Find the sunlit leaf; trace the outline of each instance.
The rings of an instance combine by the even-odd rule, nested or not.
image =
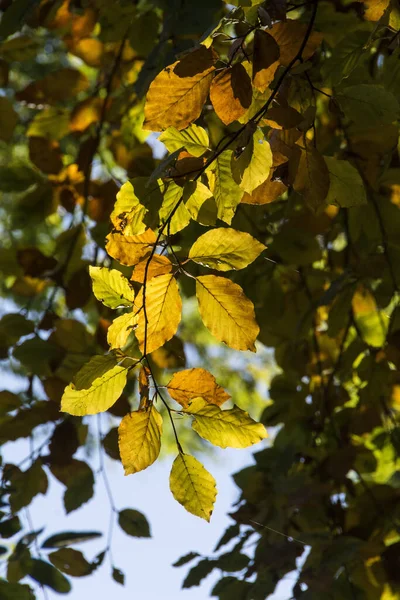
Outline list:
[[[80,416],[91,414],[95,414],[105,411],[113,405],[122,393],[126,383],[127,375],[127,368],[117,364],[114,359],[114,366],[111,366],[107,357],[95,357],[88,363],[88,367],[83,368],[83,377],[79,372],[74,382],[66,387],[61,402],[61,410],[70,414]],[[104,373],[104,368],[99,360],[93,360],[101,358],[106,359],[107,370]],[[90,374],[88,378],[85,374],[89,371]]]
[[[201,368],[193,368],[175,373],[167,385],[168,391],[172,398],[187,409],[191,399],[201,396],[205,401],[219,406],[228,400],[230,397],[221,386],[218,385],[214,376],[209,372]]]
[[[252,88],[250,78],[245,69],[239,62],[227,68],[219,73],[212,82],[210,90],[210,98],[216,113],[225,125],[228,125],[244,114],[251,104],[252,96]]]
[[[185,411],[195,416],[192,427],[199,435],[213,444],[223,448],[229,447],[238,448],[244,448],[257,443],[266,437],[267,435],[264,425],[255,421],[244,411],[235,405],[232,409],[222,410],[214,404],[210,404],[202,398],[196,398],[191,401]]]
[[[214,163],[210,168],[213,176],[210,182],[210,188],[216,201],[218,213],[218,218],[227,223],[230,224],[236,209],[243,195],[243,191],[232,178],[231,163],[233,152],[230,150],[224,150],[216,159]]]
[[[181,131],[178,130],[174,127],[170,127],[163,132],[158,138],[166,147],[171,152],[175,152],[183,147],[192,155],[197,157],[202,156],[209,147],[209,138],[205,129],[195,124],[192,124]]]
[[[166,274],[151,279],[144,290],[144,286],[136,298],[136,306],[138,311],[138,326],[135,332],[139,345],[141,351],[148,353],[152,352],[161,346],[167,341],[171,339],[176,332],[181,319],[182,302],[180,296],[176,280],[172,274]]]
[[[132,275],[131,280],[136,282],[143,283],[145,278],[148,281],[154,277],[166,274],[171,272],[173,266],[170,260],[167,256],[155,254],[151,258],[151,260],[145,259],[141,261],[136,265]]]
[[[120,272],[114,269],[107,269],[103,267],[91,267],[89,269],[89,273],[92,279],[93,285],[93,292],[98,300],[107,306],[114,309],[123,306],[127,307],[132,306],[135,296],[134,291],[129,282]]]
[[[129,266],[133,266],[140,262],[140,260],[148,255],[151,251],[156,241],[156,237],[154,233],[151,229],[147,229],[145,232],[139,235],[131,236],[116,232],[114,233],[110,233],[107,237],[106,249],[108,253],[122,264]]]
[[[129,335],[136,328],[138,321],[138,317],[133,310],[114,319],[114,320],[107,330],[107,340],[111,349],[122,348],[126,345]]]
[[[210,521],[217,493],[215,480],[212,476],[197,459],[187,454],[179,453],[173,464],[170,476],[170,489],[175,499],[189,512],[208,521]]]
[[[211,275],[197,277],[196,292],[198,300],[200,314],[205,325],[218,340],[225,343],[230,347],[239,350],[248,350],[255,351],[254,343],[259,332],[259,328],[255,320],[253,303],[246,297],[241,287],[227,279]]]
[[[189,254],[190,259],[202,265],[222,271],[227,271],[233,269],[242,269],[255,260],[266,247],[259,242],[248,233],[242,232],[229,228],[218,228],[209,231],[198,238],[191,248]]]
[[[158,457],[161,447],[162,417],[153,404],[148,410],[141,410],[132,412],[124,417],[119,426],[119,444],[121,459],[126,475],[132,474],[145,469],[155,462]]]
[[[231,161],[232,176],[236,183],[246,192],[250,193],[267,180],[273,160],[270,145],[265,139],[261,131],[257,130],[254,134],[250,142],[237,158],[234,154]]]

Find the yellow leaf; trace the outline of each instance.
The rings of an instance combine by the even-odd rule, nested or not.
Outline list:
[[[249,234],[229,228],[217,228],[206,232],[198,238],[189,251],[189,258],[199,264],[222,271],[227,271],[233,269],[241,269],[253,262],[266,247]]]
[[[278,58],[279,60],[280,52],[279,47],[274,38],[266,32],[260,29],[257,29],[254,36],[253,67],[252,77],[254,86],[261,91],[264,91],[269,85],[273,81],[275,73],[279,65]]]
[[[144,353],[150,353],[157,349],[173,337],[176,332],[181,319],[182,303],[176,281],[172,274],[167,274],[152,278],[146,286],[145,292],[146,296],[146,314],[143,305],[143,297],[144,289],[139,293],[136,304],[138,311],[138,326],[136,330],[136,336],[139,343],[140,350]]]
[[[192,401],[185,412],[192,414],[195,418],[193,422],[192,427],[200,436],[213,444],[222,448],[232,447],[233,448],[244,448],[256,444],[267,436],[267,432],[263,424],[255,421],[244,411],[235,405],[232,409],[224,410],[214,404],[210,404],[200,397]]]
[[[205,129],[195,124],[192,124],[181,132],[174,127],[170,127],[163,132],[158,138],[167,148],[170,153],[175,152],[183,147],[193,156],[198,157],[202,156],[209,147],[209,138]]]
[[[147,212],[146,208],[140,201],[136,193],[131,181],[124,183],[117,194],[116,201],[113,212],[111,213],[110,218],[115,228],[128,236],[132,236],[144,233],[146,229],[146,225],[144,222],[144,218]]]
[[[128,266],[134,266],[150,253],[156,241],[156,235],[151,229],[147,229],[145,232],[139,235],[133,236],[124,235],[118,232],[108,234],[107,238],[106,250],[109,255],[117,260],[122,264]]]
[[[390,4],[390,0],[364,0],[364,5],[365,3],[366,9],[364,15],[364,19],[371,21],[379,21],[384,14]]]
[[[117,364],[115,359],[112,355],[101,357],[93,357],[81,370],[75,378],[75,382],[67,386],[61,400],[61,411],[66,412],[72,415],[79,416],[94,414],[108,410],[116,401],[120,396],[126,384],[127,374],[127,368]]]
[[[139,319],[133,312],[129,312],[114,319],[107,332],[107,339],[108,343],[112,349],[124,347],[133,328],[135,328]]]
[[[287,20],[284,22],[275,23],[269,32],[275,39],[280,49],[280,61],[282,65],[287,66],[294,58],[298,53],[302,45],[306,35],[307,29],[307,25],[293,20]],[[318,32],[313,31],[309,37],[302,53],[303,60],[306,60],[312,56],[321,43],[323,36]]]
[[[71,131],[78,132],[85,131],[90,125],[99,121],[104,101],[99,98],[89,98],[77,104],[74,108],[71,115],[70,126]]]
[[[236,209],[243,195],[243,191],[232,178],[231,163],[233,152],[230,150],[226,150],[219,155],[211,166],[209,174],[210,188],[216,201],[218,213],[218,218],[230,225]]]
[[[189,407],[189,401],[199,396],[209,403],[220,405],[227,401],[230,397],[221,386],[218,385],[213,375],[204,369],[200,368],[192,368],[175,373],[167,386],[168,391],[171,397],[185,408]]]
[[[88,65],[92,67],[99,67],[101,64],[104,52],[104,45],[98,39],[92,38],[85,38],[78,40],[72,44],[71,51],[72,53],[80,58]]]
[[[164,256],[165,255],[154,254],[151,259],[148,267],[147,268],[147,275],[146,272],[146,266],[149,261],[145,259],[139,262],[135,267],[132,275],[131,280],[136,282],[143,283],[145,275],[145,273],[148,281],[154,277],[166,274],[172,272],[172,264],[168,257]]]
[[[180,202],[178,207],[170,221],[167,229],[167,233],[174,234],[183,229],[189,224],[191,217],[184,203],[181,199],[183,194],[183,188],[178,185],[174,182],[170,182],[164,194],[164,199],[159,214],[161,223],[164,223],[170,216],[176,205]]]
[[[102,267],[94,267],[90,266],[89,271],[93,284],[93,292],[97,299],[105,305],[113,309],[123,306],[129,307],[133,304],[135,296],[134,291],[129,282],[120,271],[113,269],[109,269]]]
[[[320,207],[325,206],[325,199],[328,193],[330,185],[329,171],[323,157],[315,148],[310,146],[309,148],[301,149],[301,153],[293,183],[293,188],[302,195],[309,207],[316,211]],[[292,166],[295,164],[293,161]]]
[[[183,194],[183,200],[187,210],[193,219],[204,225],[214,225],[217,218],[217,209],[215,200],[209,188],[199,181],[187,181],[185,184]]]
[[[237,350],[250,350],[255,352],[255,341],[259,332],[259,328],[255,320],[254,305],[245,295],[241,287],[227,279],[213,275],[199,276],[196,282],[196,294],[198,299],[200,315],[205,325],[218,340]]]
[[[152,404],[149,409],[135,411],[123,417],[118,429],[119,437],[119,446],[121,461],[125,471],[125,475],[136,473],[145,469],[155,462],[159,455],[161,446],[162,422],[162,416]]]
[[[171,469],[170,480],[170,489],[175,499],[189,512],[209,522],[213,509],[217,493],[216,482],[212,476],[195,457],[181,453],[176,458]]]
[[[146,97],[144,129],[149,129],[153,131],[161,131],[171,126],[181,130],[185,128],[199,117],[208,95],[209,89],[215,68],[214,64],[216,56],[212,49],[201,46],[182,59],[165,68],[152,82]]]
[[[246,192],[250,193],[268,179],[270,169],[273,163],[273,159],[271,149],[269,143],[264,137],[262,131],[257,130],[254,134],[250,142],[243,151],[237,158],[233,154],[231,160],[232,176],[235,182]]]
[[[210,88],[210,98],[216,113],[221,120],[225,125],[229,125],[243,115],[244,115],[251,104],[252,98],[252,88],[250,78],[242,64],[236,63],[235,65],[226,68],[215,77]]]

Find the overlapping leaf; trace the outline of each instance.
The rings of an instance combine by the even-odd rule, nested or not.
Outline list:
[[[153,404],[150,407],[130,413],[123,418],[119,426],[119,446],[121,459],[126,475],[132,474],[145,469],[155,462],[158,457],[161,447],[162,417]]]
[[[247,266],[256,259],[265,248],[263,244],[259,242],[248,233],[242,232],[229,228],[217,228],[207,232],[198,238],[191,248],[189,254],[189,258],[195,262],[222,271],[227,271],[233,269],[241,269]]]
[[[214,376],[209,372],[201,368],[192,368],[175,373],[167,385],[169,395],[186,409],[189,405],[191,400],[199,396],[209,403],[214,404],[219,406],[228,400],[230,397],[221,386],[218,385]]]
[[[113,309],[124,306],[127,307],[132,306],[135,298],[135,294],[133,289],[128,280],[123,276],[121,272],[114,269],[109,269],[102,267],[94,267],[90,266],[89,271],[93,284],[93,293],[100,302]]]

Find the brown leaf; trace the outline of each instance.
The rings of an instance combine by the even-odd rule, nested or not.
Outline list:
[[[70,98],[74,98],[78,93],[85,90],[89,86],[89,82],[86,76],[79,71],[71,68],[63,68],[46,76],[42,79],[31,83],[23,90],[16,94],[16,100],[23,101],[33,104],[56,104]]]
[[[297,161],[291,161],[289,170],[294,174],[293,187],[298,193],[302,194],[308,206],[315,211],[324,206],[324,201],[328,193],[330,183],[329,172],[323,157],[314,147],[311,146],[301,150],[298,163],[297,170],[295,165]]]
[[[165,68],[152,82],[146,97],[144,129],[149,129],[153,131],[162,131],[171,125],[179,130],[183,129],[199,117],[208,95],[209,89],[215,68],[214,63],[217,57],[212,50],[201,47],[179,61]]]
[[[85,38],[75,41],[71,44],[68,44],[68,48],[71,53],[78,57],[91,67],[97,67],[101,66],[104,52],[104,45],[100,40],[93,38]]]
[[[272,181],[273,172],[271,171],[269,178],[263,183],[258,187],[250,194],[246,192],[242,198],[241,202],[245,204],[260,205],[271,203],[277,199],[285,192],[287,188],[285,184],[280,181]]]
[[[237,63],[231,67],[226,68],[215,77],[211,85],[210,92],[210,99],[218,116],[225,125],[228,125],[245,114],[251,103],[252,99],[252,91],[251,80],[242,64]]]
[[[62,156],[58,142],[42,137],[32,137],[29,138],[29,158],[34,165],[44,173],[49,174],[58,174],[63,167]]]
[[[28,275],[34,277],[38,277],[47,271],[53,270],[57,264],[57,261],[52,257],[45,256],[39,249],[33,247],[22,249],[17,251],[17,259],[23,270],[25,275]]]
[[[289,106],[274,106],[268,110],[264,117],[263,122],[267,125],[276,129],[290,129],[295,127],[299,125],[303,120],[303,116],[295,109]]]
[[[288,66],[298,53],[305,38],[308,26],[297,21],[289,20],[285,22],[277,22],[268,32],[274,37],[280,48],[280,63],[285,66]],[[310,36],[302,53],[302,57],[305,61],[312,56],[321,43],[323,36],[318,32],[313,31]]]
[[[90,125],[99,121],[104,101],[98,98],[88,98],[75,106],[72,112],[70,120],[70,129],[75,132],[81,132],[86,130]]]
[[[280,55],[280,49],[275,39],[268,33],[262,30],[257,29],[254,36],[253,72],[252,77],[254,86],[261,91],[264,91],[272,81],[279,64],[278,60]]]

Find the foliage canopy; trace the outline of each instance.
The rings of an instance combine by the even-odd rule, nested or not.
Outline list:
[[[90,576],[110,553],[110,544],[90,563],[74,545],[99,537],[101,532],[60,532],[42,539],[42,530],[21,532],[19,514],[38,494],[46,494],[50,476],[65,485],[64,508],[68,514],[92,498],[95,474],[78,450],[91,441],[93,416],[99,422],[99,451],[122,463],[126,476],[148,468],[160,456],[163,428],[171,427],[176,449],[169,482],[173,497],[195,516],[210,520],[217,492],[215,479],[187,449],[202,447],[203,439],[219,447],[245,448],[264,440],[269,426],[273,439],[254,455],[256,463],[233,476],[242,493],[229,526],[210,559],[191,552],[176,563],[177,567],[199,558],[182,585],[195,586],[215,568],[223,574],[211,594],[221,599],[264,600],[288,572],[298,569],[292,597],[303,600],[389,600],[399,597],[400,515],[399,453],[400,367],[400,174],[398,134],[400,85],[400,9],[394,0],[287,2],[283,0],[203,0],[200,11],[195,1],[15,0],[0,4],[0,151],[2,315],[0,322],[0,356],[26,383],[23,392],[0,391],[0,435],[2,443],[31,438],[31,452],[21,464],[2,464],[0,531],[7,578],[0,580],[0,598],[32,599],[32,581],[66,595],[71,589],[70,577]],[[250,359],[244,378],[249,401],[238,407],[238,391],[207,369],[207,347],[196,334],[186,337],[189,303],[197,302],[196,329],[200,320],[216,341],[228,347],[239,353],[272,347],[279,372],[272,380],[260,424],[253,419],[252,394],[262,382]],[[146,516],[131,507],[118,511],[111,500],[111,515],[129,536],[150,537]],[[112,578],[123,584],[125,575],[112,563]],[[155,132],[166,153],[155,158]],[[186,360],[192,344],[199,361]],[[106,410],[113,418],[104,432]]]

